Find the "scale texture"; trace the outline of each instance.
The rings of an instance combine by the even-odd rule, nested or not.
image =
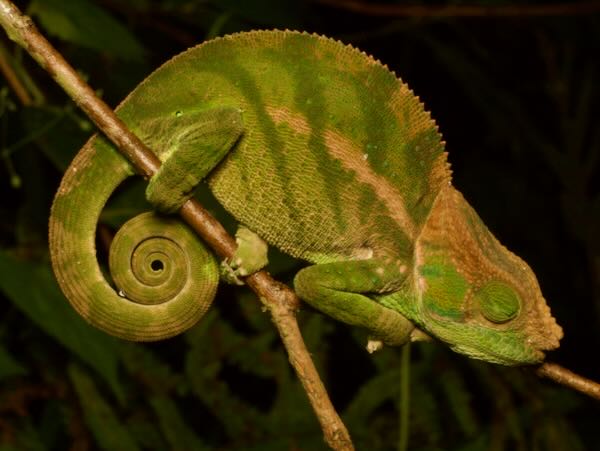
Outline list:
[[[461,195],[451,185],[450,171],[441,137],[433,120],[410,89],[382,64],[354,48],[328,38],[289,31],[260,31],[232,35],[206,42],[173,58],[142,82],[118,108],[118,114],[164,162],[183,174],[197,154],[204,177],[220,203],[239,221],[275,247],[316,265],[311,268],[344,268],[344,263],[368,260],[382,264],[349,266],[344,286],[357,285],[352,291],[361,293],[380,309],[405,318],[414,326],[470,356],[507,364],[541,361],[544,350],[556,348],[562,333],[551,316],[530,268],[496,241]],[[100,211],[113,190],[133,172],[128,163],[101,137],[94,137],[86,144],[65,175],[54,204],[50,225],[51,254],[58,280],[72,304],[87,320],[111,333],[128,339],[149,340],[171,336],[191,325],[186,313],[178,313],[179,326],[162,331],[160,324],[168,320],[170,302],[140,304],[115,293],[99,269],[94,250],[94,232]],[[169,209],[175,210],[185,199],[196,179],[183,175],[149,187],[149,198],[164,206],[172,196],[178,198]],[[297,278],[297,289],[312,305],[322,308],[310,286],[323,280],[319,272],[305,273]],[[214,262],[208,256],[201,273],[206,275],[207,285],[214,284]],[[202,305],[192,322],[206,310],[215,289],[203,289]],[[188,150],[197,142],[205,142],[206,150]],[[361,283],[371,272],[382,279]],[[170,192],[180,184],[185,186],[178,195]],[[347,281],[356,270],[357,284]],[[498,336],[506,343],[495,346]]]

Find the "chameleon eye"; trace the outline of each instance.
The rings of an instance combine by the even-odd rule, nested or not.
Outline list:
[[[476,292],[475,297],[478,302],[481,313],[486,319],[494,323],[501,324],[515,318],[519,312],[521,303],[519,297],[513,289],[504,283],[496,281],[491,281]]]

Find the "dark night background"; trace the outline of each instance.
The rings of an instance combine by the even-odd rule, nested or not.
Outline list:
[[[566,332],[559,348],[548,359],[600,381],[600,63],[600,2],[561,3],[478,1],[466,17],[460,3],[449,3],[442,15],[432,15],[445,3],[423,4],[421,9],[378,9],[368,1],[182,0],[35,0],[16,2],[112,107],[147,75],[172,56],[208,38],[241,30],[287,27],[325,34],[356,46],[387,64],[418,94],[439,125],[447,144],[456,184],[501,242],[526,260],[534,270],[553,313]],[[0,59],[29,94],[18,96],[3,76],[0,82],[0,450],[133,450],[144,449],[301,450],[324,449],[322,434],[269,319],[249,290],[222,286],[211,312],[194,328],[182,336],[160,343],[142,345],[122,342],[89,328],[68,306],[51,276],[47,252],[47,222],[51,200],[67,163],[94,129],[50,78],[1,33]],[[506,368],[468,360],[436,344],[412,345],[409,450],[600,450],[600,403],[541,379],[522,368]],[[334,322],[307,308],[298,315],[303,334],[329,392],[359,450],[389,450],[398,448],[400,350],[388,348],[372,357],[364,351],[365,334]],[[119,191],[103,213],[99,248],[124,220],[140,211],[140,184],[133,183]],[[290,283],[299,263],[275,256],[269,270],[279,279]]]

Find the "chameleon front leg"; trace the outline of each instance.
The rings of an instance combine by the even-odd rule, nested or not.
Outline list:
[[[158,210],[165,213],[174,213],[192,196],[196,187],[217,165],[232,148],[243,132],[243,124],[240,110],[234,107],[221,107],[189,113],[179,112],[166,120],[162,118],[145,124],[144,133],[159,140],[163,133],[169,134],[165,144],[166,151],[160,157],[164,164],[150,180],[146,190],[147,200]]]
[[[399,313],[381,305],[363,293],[379,294],[397,289],[405,278],[403,267],[397,263],[378,259],[347,261],[315,265],[302,269],[295,277],[294,286],[298,296],[314,307],[333,318],[351,325],[362,327],[368,330],[372,337],[390,345],[400,345],[409,341],[414,327],[411,322]]]

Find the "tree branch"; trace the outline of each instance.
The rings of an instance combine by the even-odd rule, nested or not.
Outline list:
[[[77,74],[74,70],[38,31],[29,17],[25,16],[9,0],[0,0],[0,22],[10,38],[25,49],[52,77],[146,179],[151,177],[160,167],[160,162],[156,155],[139,140],[112,111]],[[288,353],[289,359],[303,385],[323,430],[325,440],[331,448],[338,450],[354,450],[348,431],[335,411],[303,341],[295,316],[295,311],[299,305],[299,300],[288,287],[274,280],[266,272],[262,271],[249,276],[246,281],[269,310]],[[181,216],[217,254],[224,258],[231,257],[236,247],[235,241],[224,229],[196,200],[192,199],[185,203],[179,212]]]
[[[447,5],[393,4],[375,3],[357,0],[314,0],[315,2],[332,7],[366,15],[375,16],[418,18],[463,17],[517,17],[550,16],[582,15],[600,12],[600,2],[596,0],[569,3],[543,4],[528,4],[491,6],[485,5],[451,4]]]
[[[538,376],[548,378],[558,383],[570,388],[578,391],[598,400],[600,400],[600,383],[594,381],[581,376],[557,364],[549,362],[545,362],[537,368],[535,372]]]

